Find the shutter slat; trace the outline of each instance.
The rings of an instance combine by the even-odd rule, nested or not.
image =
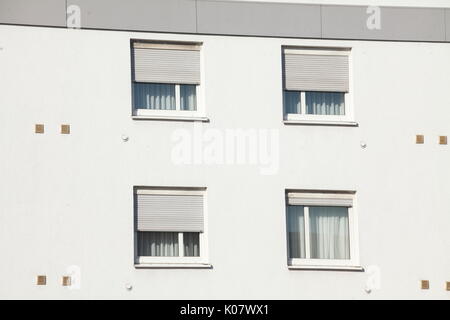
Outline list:
[[[291,205],[317,206],[333,206],[352,207],[352,200],[344,199],[317,199],[309,198],[311,199],[303,198],[289,198],[288,200],[288,204]]]
[[[305,194],[297,193],[289,193],[287,199],[289,205],[317,206],[332,206],[353,207],[353,195],[349,194],[329,194],[323,193],[319,194],[303,193]]]
[[[285,53],[284,58],[284,63],[285,89],[296,91],[313,91],[336,92],[349,92],[349,64],[347,55],[333,55],[293,54]]]
[[[137,225],[138,231],[184,232],[203,232],[204,217],[203,212],[203,195],[167,195],[145,194],[136,194],[137,208]]]
[[[159,83],[186,84],[200,84],[200,52],[197,50],[178,50],[133,48],[134,60],[134,81],[140,82]]]

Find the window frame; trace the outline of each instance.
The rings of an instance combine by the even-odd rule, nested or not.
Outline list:
[[[171,117],[169,116],[181,116],[194,117],[204,115],[200,107],[199,98],[199,94],[201,84],[193,84],[196,88],[196,110],[181,110],[181,99],[180,86],[186,84],[175,84],[167,83],[167,85],[175,85],[175,109],[171,110],[149,109],[139,109],[135,108],[134,103],[134,84],[139,82],[133,81],[133,95],[132,101],[133,115],[135,117],[163,116]],[[160,84],[166,84],[164,83],[157,83]]]
[[[130,39],[131,45],[130,52],[133,61],[133,43],[138,42],[148,42],[153,44],[151,45],[161,44],[161,46],[168,44],[179,47],[195,45],[199,47],[200,61],[200,84],[179,83],[149,82],[141,82],[145,83],[170,84],[175,85],[175,110],[136,109],[134,99],[134,84],[138,81],[134,81],[132,75],[134,72],[134,63],[131,64],[131,117],[135,120],[160,120],[200,121],[207,122],[210,120],[206,117],[206,112],[204,99],[205,95],[205,88],[204,81],[205,77],[203,42],[188,42],[169,40],[171,41],[165,41],[160,39],[156,40],[152,39],[141,39]],[[196,85],[196,110],[181,110],[180,85],[185,85]]]
[[[134,196],[138,190],[146,190],[146,193],[159,194],[182,195],[203,194],[203,207],[204,231],[199,233],[199,256],[193,257],[187,257],[183,256],[184,252],[183,234],[187,232],[177,232],[178,236],[179,256],[168,257],[162,256],[138,256],[138,231],[136,223],[137,217],[137,211],[135,207],[134,214],[135,223],[134,228],[134,257],[136,267],[209,267],[208,258],[208,244],[207,239],[208,235],[207,230],[207,197],[206,188],[184,188],[148,187],[135,187],[134,190]]]
[[[354,120],[352,114],[348,114],[347,109],[349,99],[349,93],[344,93],[344,115],[330,115],[308,114],[306,113],[307,109],[306,104],[306,91],[299,91],[300,97],[300,113],[285,113],[286,108],[285,103],[283,98],[283,110],[285,118],[285,121],[331,121],[333,122],[350,121]],[[284,92],[290,90],[284,90]],[[343,93],[342,91],[338,93]]]
[[[310,240],[309,217],[309,208],[314,206],[333,207],[332,203],[325,205],[296,204],[291,206],[303,206],[304,210],[305,258],[292,258],[289,256],[290,252],[289,233],[289,227],[288,206],[290,205],[288,199],[288,193],[292,192],[310,194],[311,191],[286,190],[286,206],[285,210],[286,226],[287,260],[288,267],[302,269],[355,269],[360,270],[359,252],[358,229],[357,215],[355,206],[356,206],[355,192],[351,191],[340,191],[314,192],[319,199],[324,198],[339,198],[339,195],[345,194],[351,196],[352,206],[333,205],[336,206],[345,207],[348,209],[349,235],[349,245],[350,259],[314,259],[310,258]]]
[[[284,123],[326,124],[345,125],[357,125],[354,119],[353,96],[353,59],[352,50],[349,48],[302,48],[284,47],[282,53],[283,55],[291,50],[293,50],[299,54],[318,55],[344,55],[348,57],[349,69],[349,88],[348,92],[339,92],[344,94],[344,115],[322,115],[306,114],[306,93],[311,91],[298,91],[300,95],[300,102],[301,106],[299,114],[295,113],[286,113],[286,109],[284,95],[284,91],[293,91],[291,90],[286,90],[283,83],[282,105],[283,119]]]
[[[206,263],[203,257],[204,245],[205,242],[204,235],[205,232],[199,232],[199,245],[200,249],[199,252],[199,256],[195,257],[188,257],[184,256],[184,244],[183,240],[184,236],[183,236],[185,232],[178,232],[178,238],[179,256],[168,257],[162,256],[137,256],[137,260],[139,264],[150,264],[161,263],[176,264],[174,263],[183,264],[190,263],[195,264]]]

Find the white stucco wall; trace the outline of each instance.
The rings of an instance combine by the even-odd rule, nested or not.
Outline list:
[[[450,267],[448,227],[450,223],[450,147],[438,145],[438,135],[450,135],[449,104],[450,44],[361,41],[332,41],[139,33],[0,26],[0,255],[0,298],[93,298],[208,299],[225,298],[248,299],[359,298],[450,298],[450,292],[445,291],[445,281],[450,281]],[[204,128],[232,129],[243,128],[278,129],[280,136],[280,168],[277,175],[262,175],[255,166],[177,166],[171,162],[171,134],[178,128],[192,129],[193,122],[135,121],[131,120],[130,38],[202,41],[206,112],[211,122],[202,124]],[[291,271],[287,269],[286,256],[284,192],[285,188],[345,190],[357,190],[360,258],[362,267],[377,266],[381,269],[381,289],[368,294],[364,291],[368,273],[321,271]],[[210,270],[135,269],[133,265],[133,189],[134,185],[207,187]],[[353,47],[353,101],[358,127],[286,126],[282,121],[281,45],[334,46]],[[80,290],[69,290],[60,285],[61,277],[71,265],[81,266],[82,284]],[[35,276],[46,273],[49,285],[42,287],[35,286]],[[71,124],[71,135],[58,134],[61,123]],[[430,279],[431,289],[425,292],[418,287],[421,279]],[[46,132],[42,136],[34,133],[35,123],[44,123]],[[425,134],[425,145],[415,145],[415,134]],[[131,137],[125,144],[121,138],[122,133]],[[133,285],[131,292],[125,289],[126,282]],[[360,148],[361,140],[367,143],[367,149]]]

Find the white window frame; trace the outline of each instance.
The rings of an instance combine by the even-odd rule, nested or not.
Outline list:
[[[200,253],[198,257],[185,257],[184,254],[183,232],[178,232],[178,238],[179,256],[174,257],[156,256],[138,256],[138,264],[153,264],[157,263],[178,264],[184,264],[188,263],[193,264],[197,264],[206,263],[203,252],[204,251],[205,237],[204,232],[199,233],[199,239]]]
[[[186,232],[178,232],[178,238],[179,256],[172,257],[158,256],[138,256],[137,227],[134,231],[135,235],[135,266],[138,267],[194,267],[210,267],[208,260],[207,224],[206,189],[204,188],[136,188],[136,192],[140,192],[148,194],[193,195],[203,195],[204,231],[199,233],[199,244],[200,248],[198,257],[184,257],[184,251],[183,234]]]
[[[164,110],[142,109],[136,109],[134,105],[134,94],[132,91],[132,119],[139,120],[159,120],[157,119],[165,120],[198,121],[206,122],[210,120],[206,117],[206,112],[204,99],[205,95],[204,74],[205,73],[204,66],[204,56],[203,49],[200,49],[200,84],[195,84],[196,88],[196,110],[181,110],[180,87],[181,84],[175,84],[175,100],[176,110]],[[133,81],[131,85],[135,85]]]
[[[299,91],[300,95],[300,101],[301,107],[300,114],[294,113],[285,113],[286,109],[284,97],[284,92],[289,90],[283,90],[283,115],[285,123],[325,124],[346,125],[357,125],[354,119],[353,98],[353,60],[351,50],[345,49],[346,50],[338,49],[334,50],[318,49],[314,50],[312,49],[285,49],[283,54],[288,53],[292,50],[299,54],[319,55],[343,55],[348,56],[349,62],[349,92],[344,92],[344,115],[322,115],[306,114],[306,91]]]
[[[293,269],[343,269],[362,270],[359,259],[358,225],[355,204],[356,206],[355,196],[354,192],[345,193],[346,197],[351,197],[352,205],[350,206],[346,206],[338,205],[338,199],[342,197],[343,192],[326,192],[322,193],[318,192],[313,194],[315,197],[320,198],[331,199],[329,204],[322,206],[333,206],[332,199],[336,199],[336,206],[346,207],[348,210],[349,232],[350,259],[314,259],[310,258],[310,241],[309,218],[309,208],[313,206],[309,204],[295,204],[304,207],[305,258],[290,258],[289,254],[290,250],[289,243],[289,231],[287,206],[289,205],[288,200],[286,202],[286,233],[288,266]],[[310,196],[309,192],[302,192],[294,191],[296,192]],[[288,194],[293,191],[287,191]]]
[[[344,121],[348,122],[353,120],[353,114],[347,112],[348,106],[349,97],[349,93],[344,93],[344,109],[345,115],[323,115],[307,114],[306,101],[306,91],[300,91],[300,113],[285,113],[285,120],[290,121],[309,121],[311,122],[316,121],[327,122],[325,121],[337,122]]]
[[[133,112],[136,117],[147,117],[156,116],[165,117],[163,116],[169,117],[173,116],[196,117],[202,116],[204,113],[201,108],[202,103],[199,103],[199,91],[201,91],[201,85],[195,85],[196,89],[196,110],[181,110],[181,99],[180,88],[181,84],[175,84],[175,110],[168,110],[146,109],[137,109],[133,107]]]

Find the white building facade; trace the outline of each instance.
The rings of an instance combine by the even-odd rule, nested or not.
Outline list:
[[[125,299],[450,299],[450,236],[450,171],[449,126],[450,8],[344,6],[315,4],[212,1],[68,1],[48,0],[38,8],[21,1],[0,1],[0,169],[0,285],[0,298]]]

